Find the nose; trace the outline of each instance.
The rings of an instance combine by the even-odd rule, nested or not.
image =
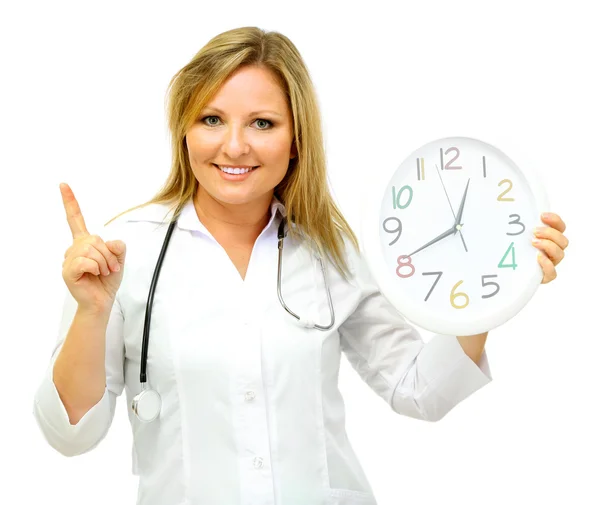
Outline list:
[[[234,160],[249,152],[249,144],[244,131],[244,126],[237,126],[233,125],[227,129],[223,140],[223,151],[228,157],[230,159]]]

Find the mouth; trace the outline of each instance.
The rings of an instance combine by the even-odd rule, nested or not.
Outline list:
[[[251,172],[257,169],[260,166],[256,166],[249,168],[233,168],[233,169],[225,166],[221,166],[214,164],[212,165],[219,170],[221,172],[225,174],[234,175],[243,175]]]

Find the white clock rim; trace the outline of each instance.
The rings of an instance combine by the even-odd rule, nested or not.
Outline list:
[[[525,161],[525,156],[521,153],[518,160],[490,142],[469,136],[446,136],[425,143],[414,149],[389,171],[381,170],[375,171],[376,175],[367,186],[361,205],[360,235],[365,260],[381,292],[396,309],[409,321],[427,330],[444,335],[473,335],[489,331],[503,324],[520,312],[531,299],[539,287],[543,277],[541,265],[536,271],[536,275],[532,276],[523,291],[514,298],[513,302],[502,311],[475,320],[471,319],[462,321],[439,321],[427,310],[405,306],[396,294],[397,289],[390,280],[390,274],[384,268],[386,261],[381,250],[379,232],[379,220],[382,196],[387,188],[391,176],[399,166],[417,151],[429,144],[447,141],[462,140],[474,141],[498,150],[505,156],[510,159],[529,184],[537,210],[539,226],[547,226],[541,220],[541,213],[549,210],[549,202],[546,191],[541,182],[540,177],[531,164],[526,165],[518,161]]]

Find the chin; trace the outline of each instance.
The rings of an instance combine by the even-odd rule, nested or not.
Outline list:
[[[243,205],[251,203],[254,201],[258,201],[260,198],[246,192],[223,192],[216,190],[218,191],[206,191],[210,196],[212,198],[220,203],[230,205]]]

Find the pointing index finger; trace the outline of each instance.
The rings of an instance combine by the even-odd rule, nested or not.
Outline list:
[[[85,222],[78,203],[69,185],[64,183],[61,183],[60,187],[63,203],[66,212],[67,220],[74,239],[84,235],[90,235],[86,227]]]

